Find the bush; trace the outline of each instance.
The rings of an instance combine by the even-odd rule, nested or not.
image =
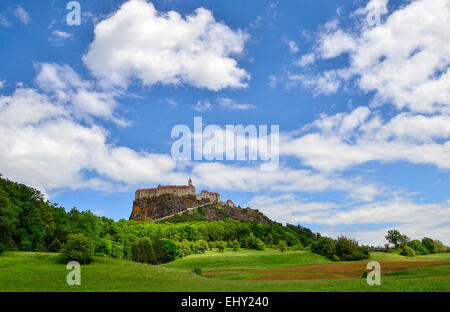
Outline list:
[[[153,249],[153,245],[149,237],[145,237],[140,240],[139,241],[134,243],[132,247],[132,260],[136,262],[155,264],[157,263],[155,253]]]
[[[192,272],[198,275],[202,275],[202,269],[200,267],[196,266],[195,265],[192,269]]]
[[[65,257],[66,258],[71,261],[76,261],[82,264],[90,263],[94,260],[95,246],[92,240],[88,237],[82,234],[72,234],[68,236],[66,245],[62,252]]]
[[[6,246],[4,244],[0,243],[0,254],[1,254],[6,250]]]
[[[180,256],[179,250],[177,244],[173,241],[169,239],[162,239],[161,241],[162,247],[162,249],[164,253],[164,262],[169,262],[174,260]]]
[[[219,252],[223,252],[225,249],[225,243],[223,241],[219,241],[216,243],[216,247],[217,247]]]
[[[207,242],[205,240],[201,239],[202,240],[197,241],[196,246],[197,244],[197,250],[202,253],[204,253],[208,250],[209,246]]]
[[[179,251],[181,256],[185,256],[189,255],[193,253],[192,248],[192,243],[186,240],[184,240],[179,243]]]
[[[428,251],[419,240],[412,240],[406,245],[413,249],[416,255],[424,255],[429,253]]]
[[[442,253],[446,252],[446,248],[444,244],[442,242],[438,240],[434,240],[435,246],[436,244],[437,251],[438,253]]]
[[[369,252],[368,247],[360,247],[357,241],[347,238],[343,236],[339,236],[335,243],[336,247],[336,254],[341,260],[348,261],[360,260],[369,258]]]
[[[256,241],[256,246],[254,246],[254,249],[259,250],[263,250],[265,249],[265,245],[263,241],[261,239],[257,238]]]
[[[216,245],[217,244],[213,241],[209,241],[208,244],[209,249],[212,250],[213,250],[213,249]]]
[[[280,240],[277,247],[278,247],[278,249],[282,252],[286,251],[288,246],[287,247],[287,243],[283,240]]]
[[[414,250],[410,247],[408,245],[404,245],[401,250],[400,252],[400,256],[401,255],[409,257],[412,257],[416,255]]]
[[[437,253],[437,247],[434,242],[431,238],[426,238],[426,237],[422,239],[422,245],[427,249],[428,253],[433,254]]]
[[[237,251],[240,247],[240,245],[238,241],[239,240],[234,240],[233,239],[232,244],[233,251]]]
[[[321,237],[312,245],[311,250],[314,253],[320,254],[325,256],[331,259],[336,253],[336,247],[333,239],[326,237]]]

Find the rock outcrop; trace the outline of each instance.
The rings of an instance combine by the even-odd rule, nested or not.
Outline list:
[[[150,218],[155,221],[161,220],[175,222],[196,220],[217,221],[229,218],[239,221],[254,222],[265,224],[273,224],[274,222],[257,210],[249,208],[234,207],[221,203],[215,203],[211,202],[207,199],[198,200],[195,196],[177,196],[169,194],[165,194],[152,198],[144,198],[134,200],[130,220],[144,221]],[[196,209],[189,209],[194,207],[200,207]]]

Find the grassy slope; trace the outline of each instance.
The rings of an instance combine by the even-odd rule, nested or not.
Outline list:
[[[99,258],[93,264],[82,266],[82,285],[70,287],[65,283],[67,272],[65,265],[60,263],[56,254],[42,253],[8,252],[0,256],[0,291],[450,291],[450,266],[445,266],[407,271],[383,276],[381,286],[368,286],[364,279],[306,281],[260,282],[221,280],[199,276],[187,271],[188,263],[192,261],[207,264],[206,268],[214,268],[207,261],[218,263],[213,253],[205,255],[202,260],[202,255],[190,257],[162,266],[154,266],[113,259]],[[235,254],[228,252],[219,255],[229,260],[224,260],[229,269],[244,265],[250,265],[250,261],[245,260],[245,255],[254,262],[252,267],[266,268],[286,265],[282,261],[277,264],[267,262],[274,252],[269,251],[259,252],[242,251]],[[312,259],[309,253],[292,252],[283,254],[278,253],[278,258],[284,259],[293,264],[292,256],[298,256],[306,265]],[[169,268],[171,265],[185,270]],[[223,269],[221,266],[214,269]]]
[[[228,249],[223,253],[207,251],[205,254],[200,254],[194,255],[162,265],[169,268],[189,270],[195,266],[201,267],[203,271],[220,270],[255,269],[265,269],[290,267],[302,265],[324,264],[331,263],[326,257],[305,251],[292,251],[281,253],[280,251],[267,249],[263,251],[258,251],[242,249],[238,251],[234,251]]]

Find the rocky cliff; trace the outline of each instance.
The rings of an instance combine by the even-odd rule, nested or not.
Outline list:
[[[169,194],[165,194],[154,198],[147,198],[134,200],[130,220],[143,221],[149,218],[156,221],[163,219],[165,221],[175,222],[200,220],[213,221],[223,220],[229,218],[240,221],[253,222],[264,224],[273,224],[274,222],[257,210],[249,208],[231,207],[224,204],[211,203],[208,199],[197,200],[195,196],[186,196],[180,197]],[[198,207],[194,209],[191,208]]]

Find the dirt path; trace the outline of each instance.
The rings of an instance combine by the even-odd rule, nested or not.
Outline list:
[[[262,281],[287,280],[305,280],[328,279],[359,278],[366,269],[367,262],[354,262],[350,263],[338,263],[314,265],[302,266],[286,268],[259,270],[241,270],[215,271],[205,272],[206,275],[242,272],[255,273],[265,273],[265,275],[251,278],[245,280]],[[390,261],[379,261],[382,274],[402,271],[410,269],[430,267],[442,265],[450,265],[450,260],[392,260]]]

